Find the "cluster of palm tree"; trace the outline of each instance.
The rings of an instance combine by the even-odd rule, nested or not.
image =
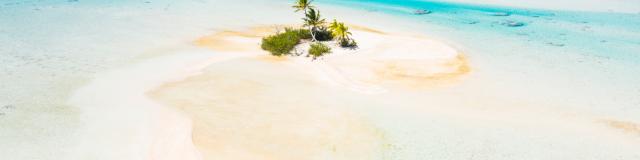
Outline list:
[[[305,18],[303,18],[304,22],[303,26],[308,27],[309,27],[310,32],[313,40],[315,41],[317,40],[316,35],[318,32],[319,27],[321,27],[326,23],[324,19],[320,17],[320,12],[312,8],[311,7],[307,13],[305,13]]]
[[[340,42],[341,46],[344,46],[355,45],[355,41],[354,40],[350,38],[351,34],[351,32],[349,32],[349,28],[346,26],[341,22],[336,22],[338,21],[334,19],[334,21],[329,25],[329,29],[330,29],[333,36],[335,38]]]
[[[312,37],[313,42],[318,40],[316,36],[319,31],[325,29],[326,19],[322,18],[319,11],[313,6],[311,4],[314,0],[297,0],[295,4],[291,7],[295,8],[295,12],[303,11],[305,15],[303,19],[304,23],[303,22],[303,27],[308,27]],[[355,44],[354,40],[350,38],[351,34],[348,27],[344,25],[345,24],[341,22],[337,22],[334,18],[334,20],[328,27],[331,32],[331,35],[339,41],[342,46],[347,46],[343,44],[349,44],[349,41],[354,42],[351,44]]]

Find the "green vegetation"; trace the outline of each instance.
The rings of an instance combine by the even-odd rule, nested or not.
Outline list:
[[[344,48],[346,48],[357,49],[358,47],[357,42],[355,40],[351,39],[347,40],[343,40],[339,41],[339,45]]]
[[[304,11],[305,17],[303,20],[305,21],[305,26],[308,24],[306,19],[309,19],[309,23],[310,25],[314,23],[312,20],[316,20],[320,18],[320,17],[319,13],[316,14],[314,9],[315,7],[311,5],[311,2],[314,0],[297,0],[293,6],[292,6],[295,10],[295,12]],[[314,33],[314,29],[310,27],[309,31],[311,35],[313,40],[316,40]],[[312,10],[313,13],[308,13],[308,10]]]
[[[291,32],[297,35],[299,35],[297,36],[301,39],[309,40],[312,39],[312,35],[310,34],[309,30],[305,29],[297,29],[289,28],[285,28],[285,33]]]
[[[316,43],[311,44],[308,52],[309,56],[311,56],[314,60],[326,54],[331,53],[331,48],[324,44],[319,42],[314,42]]]
[[[319,27],[314,34],[317,41],[330,41],[334,39],[333,34],[332,32],[325,27]]]
[[[341,22],[337,22],[334,18],[334,21],[330,24],[329,28],[331,31],[333,35],[338,41],[341,47],[357,47],[357,43],[350,37],[352,34],[349,30],[350,29]]]
[[[351,33],[348,27],[341,22],[333,21],[327,28],[325,19],[321,17],[320,11],[310,4],[314,1],[312,0],[297,0],[293,6],[295,12],[304,11],[303,26],[308,28],[304,29],[293,29],[289,28],[285,29],[285,32],[263,38],[261,46],[262,49],[268,51],[273,55],[277,56],[290,55],[292,50],[303,40],[315,41],[310,46],[308,53],[308,55],[315,59],[328,53],[331,53],[331,48],[324,44],[316,41],[325,41],[336,40],[339,45],[344,48],[356,48],[357,44],[354,39],[351,38]]]
[[[262,41],[261,48],[264,50],[269,51],[272,55],[276,56],[289,55],[296,45],[298,45],[302,39],[309,39],[311,36],[307,30],[303,29],[295,29],[285,28],[285,32],[263,38]]]
[[[314,8],[314,6],[311,6],[311,2],[314,0],[297,0],[295,4],[292,7],[296,9],[295,12],[304,11],[305,15],[307,13],[307,9]]]
[[[319,27],[323,26],[325,22],[325,19],[321,18],[320,13],[320,12],[312,8],[310,8],[308,12],[305,14],[305,18],[303,18],[304,22],[303,26],[308,27],[312,36],[312,40],[315,41],[317,41],[315,33],[316,34],[317,32]]]

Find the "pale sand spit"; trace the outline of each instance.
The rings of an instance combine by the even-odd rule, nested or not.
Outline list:
[[[371,94],[384,92],[389,89],[404,89],[427,84],[431,85],[438,81],[448,81],[469,72],[465,59],[458,51],[445,44],[419,36],[404,34],[393,34],[362,27],[354,27],[353,35],[359,42],[360,48],[354,50],[340,48],[333,44],[333,53],[316,61],[304,56],[284,57],[270,56],[259,48],[261,37],[282,30],[281,27],[257,27],[242,31],[223,31],[194,40],[195,45],[211,49],[217,52],[229,55],[238,55],[235,59],[215,63],[204,61],[200,64],[194,64],[192,71],[201,70],[188,78],[167,83],[152,90],[147,94],[155,100],[184,112],[193,122],[193,142],[206,159],[373,159],[382,157],[382,151],[389,147],[383,132],[379,130],[364,117],[350,110],[348,106],[337,105],[322,97],[332,93],[333,88],[347,88],[355,92]],[[305,52],[305,47],[298,47],[295,52]],[[310,42],[303,42],[303,46]]]

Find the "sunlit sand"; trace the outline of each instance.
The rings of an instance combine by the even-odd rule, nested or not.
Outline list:
[[[315,42],[310,38],[292,38],[302,41],[286,54],[272,57],[273,50],[263,49],[263,38],[285,32],[285,28],[303,29],[308,33],[314,33],[304,9],[292,8],[292,1],[277,0],[119,1],[30,1],[11,0],[0,3],[0,100],[0,159],[5,160],[352,160],[418,160],[427,159],[450,160],[487,159],[495,160],[640,159],[640,82],[640,58],[636,52],[640,50],[640,0],[537,1],[523,0],[391,0],[315,0],[312,4],[326,20],[323,26],[331,31],[333,37]],[[309,56],[310,45],[327,45],[332,51],[319,56]],[[331,22],[340,22],[353,34],[340,34],[338,27],[331,27]],[[338,44],[343,39],[356,41],[358,46]]]
[[[315,60],[302,57],[280,57],[270,56],[255,47],[261,36],[279,30],[275,27],[268,31],[263,28],[255,28],[244,31],[227,31],[204,37],[196,41],[196,45],[231,54],[238,54],[247,56],[241,58],[209,65],[204,73],[178,81],[168,83],[151,91],[149,95],[160,102],[175,107],[184,112],[194,121],[194,143],[204,154],[205,159],[313,159],[317,158],[340,159],[373,159],[380,156],[384,149],[389,145],[382,132],[347,106],[327,104],[327,99],[332,90],[345,87],[364,94],[380,93],[388,89],[404,89],[454,79],[469,71],[467,64],[458,51],[444,44],[421,37],[387,33],[358,26],[353,35],[361,38],[362,46],[356,50],[334,47],[334,52],[330,56]],[[249,52],[257,52],[262,54],[256,55]]]

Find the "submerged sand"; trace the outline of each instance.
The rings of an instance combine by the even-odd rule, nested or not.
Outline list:
[[[455,49],[445,44],[419,36],[388,33],[364,27],[354,27],[354,37],[358,38],[360,48],[355,50],[333,47],[333,54],[317,60],[302,56],[296,57],[273,57],[258,48],[261,37],[275,32],[283,27],[259,27],[241,31],[224,31],[200,38],[194,42],[196,45],[215,50],[220,53],[236,55],[236,59],[207,64],[198,64],[201,73],[184,79],[167,83],[150,91],[148,95],[158,102],[174,107],[183,112],[193,121],[193,142],[206,159],[380,159],[391,146],[383,133],[366,117],[353,110],[350,104],[337,103],[334,98],[337,92],[352,92],[360,94],[376,94],[396,89],[413,89],[417,86],[421,87],[432,86],[437,83],[452,81],[469,72],[469,68],[463,55]]]
[[[200,75],[176,82],[165,84],[148,95],[161,102],[175,107],[184,112],[194,121],[193,139],[194,143],[203,154],[205,159],[314,159],[309,157],[335,159],[371,159],[378,157],[385,141],[383,135],[369,122],[346,109],[326,104],[322,92],[315,90],[323,90],[308,77],[287,68],[287,66],[258,61],[251,59],[241,59],[213,64],[211,69]]]
[[[131,66],[98,75],[94,81],[77,92],[69,102],[90,111],[83,115],[87,128],[82,131],[83,143],[78,146],[79,155],[64,159],[118,159],[122,157],[134,157],[138,159],[261,159],[420,159],[427,157],[438,159],[458,159],[462,157],[485,157],[489,159],[551,159],[569,154],[582,159],[593,157],[604,159],[618,154],[623,159],[640,156],[634,150],[639,145],[638,124],[633,121],[559,109],[549,104],[526,103],[520,99],[508,100],[480,94],[464,94],[472,90],[456,91],[455,86],[463,85],[471,70],[464,55],[450,45],[418,35],[403,33],[394,33],[354,27],[353,35],[359,42],[360,48],[356,50],[333,48],[333,53],[315,61],[305,56],[291,57],[273,57],[259,48],[260,36],[276,32],[274,28],[249,29],[244,31],[221,32],[194,40],[195,48],[179,48],[180,53],[147,60]],[[119,147],[128,144],[119,152],[100,152],[91,146],[106,148]],[[429,92],[434,90],[447,90],[447,92]],[[305,47],[299,47],[296,51],[304,51]]]

